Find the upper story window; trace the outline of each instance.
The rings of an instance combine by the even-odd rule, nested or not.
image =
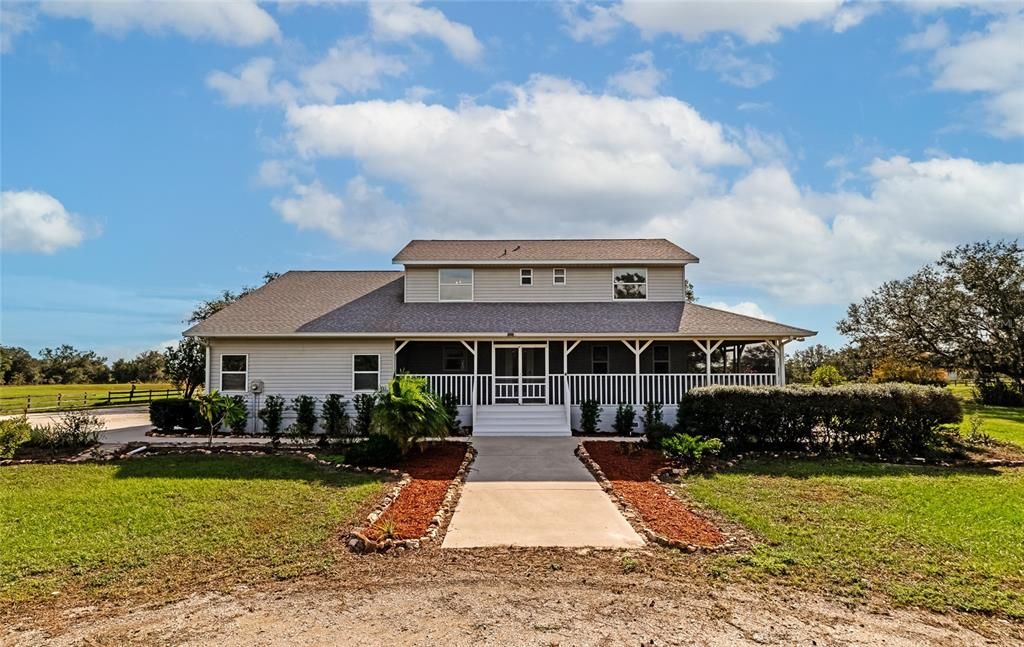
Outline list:
[[[248,386],[247,373],[247,362],[248,356],[244,354],[239,354],[235,355],[223,355],[221,358],[221,391],[247,391]]]
[[[520,286],[529,286],[533,285],[533,270],[529,268],[524,268],[520,270]]]
[[[553,268],[552,273],[552,281],[554,285],[566,285],[566,268]]]
[[[645,300],[647,296],[647,268],[613,268],[613,299],[620,300]]]
[[[439,301],[473,301],[473,286],[474,274],[472,269],[438,269]]]

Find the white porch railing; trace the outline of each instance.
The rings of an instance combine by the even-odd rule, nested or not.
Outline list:
[[[525,398],[544,398],[545,385],[549,404],[564,405],[568,396],[574,406],[584,400],[595,399],[602,405],[616,405],[620,403],[642,403],[650,401],[674,406],[689,389],[710,385],[771,386],[776,384],[776,375],[772,373],[729,373],[708,375],[704,373],[670,374],[640,374],[638,383],[637,374],[553,374],[548,376],[546,384],[523,385]],[[472,406],[474,398],[474,376],[466,374],[429,374],[420,376],[426,378],[431,391],[438,394],[452,393],[456,395],[460,406]],[[476,405],[492,404],[492,375],[478,375],[476,381]],[[507,392],[506,385],[498,384],[499,397],[514,397],[517,393]]]

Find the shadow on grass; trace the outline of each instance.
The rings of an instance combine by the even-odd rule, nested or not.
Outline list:
[[[312,464],[297,457],[265,455],[161,455],[118,461],[115,478],[146,478],[270,480],[294,480],[331,486],[347,486],[382,480],[376,475],[337,471]]]
[[[803,459],[780,458],[776,459],[757,458],[742,461],[732,468],[719,472],[723,474],[741,474],[761,476],[773,476],[799,479],[821,477],[923,477],[946,478],[963,475],[976,476],[1000,476],[998,469],[976,466],[954,466],[912,465],[865,461],[847,457]],[[713,478],[715,474],[709,474],[708,478]]]

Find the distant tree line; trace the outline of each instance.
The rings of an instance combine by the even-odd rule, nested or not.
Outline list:
[[[69,345],[63,345],[57,348],[43,348],[36,357],[22,347],[0,346],[0,383],[7,385],[109,383],[148,382],[160,382],[167,379],[165,355],[154,350],[145,351],[130,359],[120,359],[108,364],[108,360],[92,351],[79,350]]]

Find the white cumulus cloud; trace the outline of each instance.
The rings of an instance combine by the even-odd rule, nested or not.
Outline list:
[[[318,179],[308,184],[293,184],[291,196],[274,198],[271,205],[285,221],[294,224],[301,230],[321,231],[336,240],[354,247],[381,250],[394,249],[407,234],[408,225],[402,208],[387,197],[382,189],[367,182],[365,178],[358,176],[349,181],[343,196],[336,195],[324,187]]]
[[[697,63],[697,69],[716,72],[721,81],[744,88],[752,88],[767,82],[774,78],[776,73],[774,65],[769,62],[757,62],[750,58],[741,56],[736,53],[736,47],[731,39],[725,38],[719,45],[701,50]]]
[[[608,78],[608,87],[629,96],[650,97],[658,94],[658,87],[665,79],[665,74],[654,65],[653,54],[650,50],[633,55],[629,59],[627,68]]]
[[[79,217],[67,211],[61,202],[49,194],[36,191],[4,191],[0,196],[0,245],[6,251],[25,251],[52,254],[62,248],[78,246],[86,235]]]
[[[483,51],[483,46],[468,25],[451,21],[439,9],[419,7],[415,2],[405,1],[392,1],[390,2],[373,2],[369,7],[372,33],[376,39],[396,41],[424,36],[440,40],[455,58],[464,62],[472,62],[478,60]]]
[[[229,2],[204,2],[157,0],[139,0],[128,2],[93,0],[80,0],[72,2],[56,0],[46,0],[39,5],[41,12],[57,17],[87,19],[97,31],[119,35],[138,29],[151,33],[176,32],[191,38],[213,40],[234,45],[249,46],[280,38],[280,31],[273,17],[253,0],[233,0]]]

